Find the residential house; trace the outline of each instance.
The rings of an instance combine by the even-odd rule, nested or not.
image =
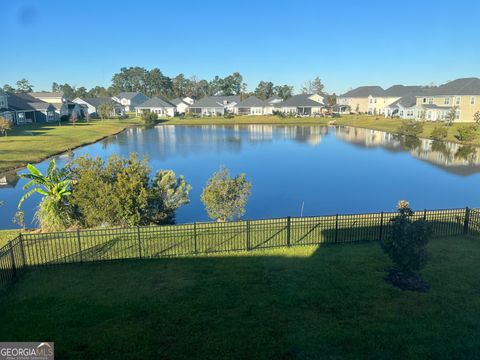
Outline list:
[[[323,95],[315,94],[299,94],[291,97],[281,102],[274,104],[274,109],[281,112],[291,114],[302,116],[314,116],[323,114],[321,110],[325,108]]]
[[[384,113],[385,117],[398,117],[404,119],[408,119],[413,120],[418,118],[422,116],[422,115],[418,113],[419,110],[416,105],[416,93],[410,93],[388,105],[384,109]]]
[[[75,99],[74,98],[73,102],[82,106],[90,116],[99,116],[98,109],[102,104],[110,104],[113,110],[109,116],[119,116],[124,115],[124,109],[122,105],[116,101],[109,97],[105,97],[83,98],[79,97]]]
[[[428,121],[446,120],[453,108],[456,114],[455,121],[460,122],[473,122],[475,113],[480,111],[480,78],[461,78],[447,83],[435,88],[424,89],[423,94],[416,96],[416,101],[417,111],[421,116],[416,119],[423,118]],[[425,112],[422,114],[420,109]]]
[[[138,116],[143,112],[151,112],[155,113],[160,116],[164,116],[173,117],[175,114],[176,106],[171,103],[170,102],[159,97],[154,97],[141,104],[136,106],[136,112]]]
[[[201,116],[221,116],[228,112],[233,113],[236,105],[242,100],[238,94],[233,96],[210,96],[200,99],[190,106],[190,112]]]
[[[0,115],[8,120],[13,124],[16,125],[41,122],[52,122],[56,120],[55,109],[53,105],[35,98],[27,94],[19,93],[18,94],[0,91]]]
[[[254,96],[251,96],[246,99],[242,101],[235,105],[234,109],[234,113],[238,115],[263,115],[272,114],[273,107],[265,101],[261,100]]]
[[[127,112],[131,111],[135,111],[137,106],[145,102],[149,99],[149,97],[140,92],[122,92],[112,98],[112,99],[117,102],[121,104]]]
[[[68,100],[65,96],[63,92],[30,92],[29,95],[35,98],[40,100],[51,104],[55,106],[60,105]]]
[[[349,91],[344,94],[337,97],[337,101],[338,109],[341,109],[345,112],[364,113],[368,113],[369,109],[369,96],[380,96],[384,94],[384,89],[379,86],[362,86],[356,88]]]
[[[423,87],[419,86],[414,86],[394,85],[383,91],[376,94],[370,94],[368,97],[368,114],[375,115],[384,115],[386,112],[386,108],[391,104],[397,101],[403,97],[412,94],[418,94],[422,93]]]
[[[184,114],[188,112],[189,106],[193,104],[193,100],[190,98],[176,98],[172,100],[167,101],[172,104],[176,107],[176,113],[180,114]],[[192,101],[190,104],[190,100]]]

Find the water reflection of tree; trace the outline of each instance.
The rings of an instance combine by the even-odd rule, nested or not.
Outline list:
[[[419,138],[412,136],[399,136],[398,141],[399,139],[400,144],[405,150],[409,151],[413,151],[420,147],[421,145],[421,141]]]
[[[452,156],[452,151],[448,145],[444,142],[436,140],[434,140],[431,144],[431,151],[440,153],[448,160],[450,160]]]
[[[473,164],[475,163],[476,153],[476,148],[473,146],[469,145],[465,145],[458,148],[457,152],[455,154],[455,158],[464,160],[468,162],[469,164]]]

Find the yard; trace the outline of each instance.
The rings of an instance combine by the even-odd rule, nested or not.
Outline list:
[[[299,359],[325,358],[334,359],[408,359],[425,358],[444,359],[476,357],[480,350],[480,309],[478,264],[480,260],[480,245],[476,237],[446,237],[432,240],[430,247],[434,258],[423,273],[431,285],[429,293],[403,292],[384,282],[385,270],[391,265],[377,243],[369,243],[323,247],[298,247],[280,250],[260,251],[226,256],[128,261],[56,266],[28,271],[7,292],[0,295],[0,338],[12,341],[54,341],[57,358],[81,359],[152,358],[190,359],[194,358]]]
[[[35,124],[16,127],[9,131],[7,136],[0,136],[0,171],[8,170],[20,167],[30,163],[38,162],[50,156],[67,151],[86,144],[98,141],[103,138],[120,132],[127,127],[140,124],[139,119],[130,119],[118,120],[114,119],[108,120],[93,120],[87,123],[83,122],[79,122],[75,126],[63,123],[58,127],[58,123],[44,124]]]

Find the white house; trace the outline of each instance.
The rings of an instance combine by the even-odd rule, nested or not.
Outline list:
[[[140,92],[121,92],[116,96],[112,97],[113,100],[119,103],[124,107],[125,111],[135,111],[136,107],[149,99],[150,98]]]
[[[302,116],[313,116],[322,114],[322,110],[325,106],[323,96],[316,94],[299,94],[291,97],[281,102],[274,103],[274,109],[281,112],[285,113],[294,114]]]
[[[265,101],[261,100],[254,96],[251,96],[235,105],[234,110],[235,114],[240,115],[263,115],[272,114],[273,107]]]
[[[124,109],[122,105],[109,97],[84,98],[79,97],[75,99],[72,102],[80,105],[84,105],[89,115],[95,116],[99,115],[98,110],[99,106],[103,104],[110,104],[113,108],[111,116],[118,116],[124,114]]]
[[[190,106],[189,111],[195,114],[202,116],[215,116],[219,115],[221,116],[225,114],[225,112],[229,112],[233,113],[235,107],[241,100],[239,95],[232,96],[209,96],[201,99],[196,102]]]
[[[155,113],[160,116],[164,116],[173,117],[175,114],[176,106],[172,104],[168,101],[158,97],[154,97],[139,105],[135,107],[137,115],[141,115],[142,112],[151,112]]]
[[[184,113],[188,112],[189,106],[193,104],[193,99],[186,97],[188,98],[176,98],[172,100],[169,100],[169,104],[170,103],[176,106],[176,113],[182,114],[186,114]]]

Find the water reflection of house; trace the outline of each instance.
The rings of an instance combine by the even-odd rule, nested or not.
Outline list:
[[[19,176],[14,172],[8,172],[10,173],[6,173],[0,174],[0,188],[15,188],[19,180]]]
[[[337,138],[356,145],[364,147],[376,147],[380,146],[391,151],[404,151],[408,152],[413,156],[421,160],[427,161],[431,164],[441,167],[447,171],[462,175],[469,175],[480,171],[480,152],[475,147],[447,142],[437,142],[427,139],[412,139],[415,141],[408,141],[396,135],[380,131],[359,128],[343,127],[337,127],[336,134]]]

